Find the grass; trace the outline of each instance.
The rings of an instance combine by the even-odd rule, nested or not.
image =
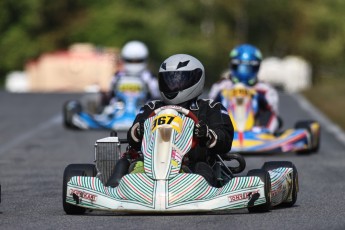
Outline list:
[[[324,77],[316,85],[309,89],[303,92],[303,95],[313,104],[334,122],[338,124],[345,131],[345,77],[337,77],[339,78],[331,77]]]

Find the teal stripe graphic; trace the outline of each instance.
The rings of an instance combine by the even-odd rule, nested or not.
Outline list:
[[[92,184],[92,177],[72,177],[69,184],[72,188],[78,190],[82,190],[90,192],[94,194],[101,195],[107,197],[111,199],[119,200],[126,200],[151,207],[153,206],[153,199],[155,190],[156,182],[151,179],[145,174],[140,175],[144,178],[141,178],[136,174],[129,174],[124,176],[120,183],[118,187],[114,188],[108,187],[103,186],[102,182],[98,178],[94,178],[94,184]],[[78,183],[79,178],[82,182],[82,186]],[[151,183],[146,183],[143,179],[149,182]],[[92,185],[96,189],[96,190],[92,189]],[[119,194],[121,192],[122,196]],[[106,189],[108,192],[107,194]]]
[[[258,188],[263,187],[263,183],[261,181],[259,177],[253,177],[253,181],[251,187],[248,187],[250,182],[250,177],[239,177],[232,180],[227,184],[221,188],[216,188],[209,186],[205,179],[201,176],[196,174],[179,174],[169,182],[168,188],[169,194],[168,203],[170,206],[180,204],[185,204],[191,202],[195,202],[195,199],[200,196],[199,200],[206,200],[213,199],[217,197],[223,196],[235,191],[239,193],[241,192],[244,193],[250,191],[254,188]],[[187,176],[180,183],[173,184],[183,176]],[[260,197],[256,202],[263,202],[266,200],[260,201]],[[206,190],[209,189],[209,191],[205,193]]]

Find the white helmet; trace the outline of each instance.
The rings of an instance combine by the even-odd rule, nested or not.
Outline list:
[[[147,62],[148,54],[149,54],[148,49],[145,44],[139,41],[130,41],[125,44],[121,51],[121,56],[124,63],[124,71],[129,74],[134,75],[136,75],[145,70],[147,66]]]
[[[201,62],[192,56],[185,54],[177,54],[170,57],[163,62],[160,67],[158,77],[159,85],[159,89],[164,102],[168,104],[180,104],[188,101],[197,97],[202,93],[204,85],[205,79],[205,74],[204,67]]]

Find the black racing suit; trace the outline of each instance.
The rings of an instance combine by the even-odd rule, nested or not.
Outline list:
[[[188,156],[191,168],[197,162],[202,161],[206,162],[208,156],[211,156],[217,154],[221,155],[228,153],[231,149],[233,138],[234,133],[234,129],[229,116],[226,110],[221,103],[214,102],[213,100],[197,99],[198,100],[191,101],[188,106],[183,106],[188,109],[195,114],[199,121],[203,121],[207,124],[208,128],[214,131],[216,135],[216,144],[212,148],[202,147],[199,145],[193,149],[188,152]],[[138,122],[143,123],[155,109],[159,108],[166,105],[163,101],[151,101],[143,106],[140,111],[132,125]],[[141,142],[135,142],[132,138],[131,133],[131,129],[128,130],[127,136],[129,143],[129,145],[138,151],[141,149]]]

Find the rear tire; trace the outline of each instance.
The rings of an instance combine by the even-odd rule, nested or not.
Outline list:
[[[305,121],[298,121],[295,125],[295,129],[306,129],[309,133],[311,137],[312,148],[310,149],[297,151],[299,152],[296,152],[302,154],[317,153],[320,147],[320,132],[321,134],[320,127],[316,134],[313,133],[312,128],[312,124],[317,123],[316,121],[312,120],[307,120]]]
[[[247,174],[247,176],[256,176],[260,178],[264,183],[264,194],[266,198],[266,202],[262,204],[250,207],[248,207],[248,211],[251,212],[268,212],[271,208],[271,183],[270,176],[268,172],[268,171],[261,169],[252,169],[254,170],[250,170]]]
[[[67,215],[77,215],[84,214],[86,210],[85,208],[73,205],[66,202],[67,192],[67,184],[72,177],[75,176],[89,176],[91,177],[96,176],[97,172],[95,165],[91,164],[70,164],[65,168],[63,178],[63,198],[62,196],[63,202],[63,208]]]
[[[288,161],[274,161],[270,162],[265,162],[261,169],[263,169],[267,170],[267,171],[276,169],[282,167],[287,168],[291,168],[293,169],[292,184],[292,189],[291,193],[292,197],[292,200],[288,202],[284,202],[278,205],[278,206],[283,207],[289,207],[293,206],[296,202],[299,189],[298,178],[298,173],[297,169],[293,163]]]

